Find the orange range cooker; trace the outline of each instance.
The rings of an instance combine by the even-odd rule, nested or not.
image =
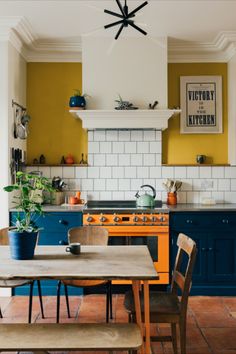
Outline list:
[[[136,201],[88,201],[87,205],[83,212],[83,225],[93,225],[105,227],[109,232],[109,245],[147,245],[153,260],[155,266],[160,276],[159,280],[150,282],[153,284],[169,284],[169,216],[167,207],[163,206],[161,201],[156,201],[155,207],[151,209],[150,208],[136,207]],[[118,281],[113,281],[114,284],[121,284],[130,283],[127,281]]]

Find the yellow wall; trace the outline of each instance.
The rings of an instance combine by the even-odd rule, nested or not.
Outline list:
[[[163,132],[163,163],[174,164],[190,164],[195,163],[195,158],[197,154],[202,154],[208,156],[208,163],[221,164],[228,163],[228,156],[227,152],[228,138],[227,129],[228,131],[227,114],[227,64],[223,63],[191,63],[186,64],[182,63],[178,64],[174,63],[168,65],[168,91],[169,107],[180,106],[180,76],[211,75],[218,75],[222,76],[223,82],[223,134],[180,134],[180,117],[172,117],[169,121],[169,129]]]
[[[31,117],[29,137],[27,141],[27,147],[28,163],[32,163],[34,158],[38,158],[42,153],[46,158],[46,163],[55,164],[59,164],[62,156],[70,153],[74,155],[76,164],[80,161],[82,152],[87,153],[87,133],[82,129],[80,120],[74,118],[69,112],[69,99],[73,94],[73,89],[77,88],[82,89],[82,63],[28,63],[27,72],[27,105],[28,111]]]

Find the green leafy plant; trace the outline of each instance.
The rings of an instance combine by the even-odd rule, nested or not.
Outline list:
[[[89,95],[85,93],[86,94],[82,94],[80,90],[78,89],[73,89],[74,91],[74,96],[77,97],[77,96],[80,97],[89,98],[90,96]]]
[[[18,214],[15,225],[17,232],[36,232],[40,229],[37,227],[35,218],[43,214],[43,211],[41,203],[42,193],[44,191],[50,192],[55,191],[51,184],[50,179],[36,175],[24,173],[25,172],[17,172],[16,177],[16,182],[15,184],[4,187],[5,192],[16,192],[16,195],[13,196],[13,203],[17,205],[14,207],[18,210]]]

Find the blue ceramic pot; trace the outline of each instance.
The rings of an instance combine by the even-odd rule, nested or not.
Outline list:
[[[72,107],[78,107],[85,108],[86,104],[86,101],[84,97],[82,96],[72,96],[71,98],[70,96],[69,106]]]
[[[33,258],[34,257],[34,253],[35,247],[37,242],[38,232],[31,232],[33,233],[24,232],[20,233],[15,230],[10,230],[8,233],[9,237],[9,241],[11,256],[12,259],[19,260],[28,260]]]

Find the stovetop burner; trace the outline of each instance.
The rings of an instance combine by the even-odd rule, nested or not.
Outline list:
[[[144,209],[146,208],[136,206],[136,201],[126,201],[122,200],[104,201],[92,200],[94,201],[88,201],[87,204],[87,209],[117,209],[115,210],[122,209]],[[161,200],[157,200],[156,199],[154,208],[161,208],[162,206],[162,202]]]

